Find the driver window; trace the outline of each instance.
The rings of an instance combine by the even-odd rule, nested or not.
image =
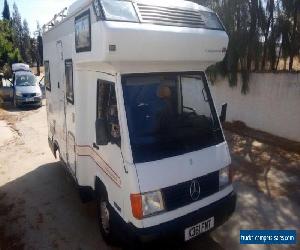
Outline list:
[[[196,112],[198,116],[199,115],[203,115],[207,117],[211,117],[211,113],[209,103],[207,100],[207,95],[205,90],[204,87],[203,81],[200,79],[192,77],[183,77],[181,78],[182,90],[182,96],[183,112]]]
[[[118,115],[117,102],[115,88],[114,84],[109,82],[98,80],[97,85],[97,119],[103,119],[103,117],[106,121],[107,130],[110,136],[110,141],[113,143],[119,144],[120,142],[120,128],[118,119]]]

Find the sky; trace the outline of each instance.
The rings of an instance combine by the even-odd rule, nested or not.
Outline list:
[[[37,25],[37,21],[39,21],[41,26],[50,21],[53,17],[56,14],[66,7],[68,7],[76,0],[8,0],[9,7],[12,14],[14,1],[17,5],[22,18],[27,20],[32,35],[36,29]],[[4,4],[4,0],[0,0],[0,5],[1,19],[2,17],[2,13]]]

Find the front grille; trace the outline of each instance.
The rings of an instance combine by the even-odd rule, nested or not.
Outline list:
[[[29,98],[37,96],[36,95],[36,93],[24,93],[21,95],[25,98]]]
[[[196,28],[202,28],[205,24],[203,20],[200,12],[194,10],[166,7],[148,5],[137,3],[138,9],[143,23],[149,23],[162,25],[173,26],[178,26]]]
[[[200,177],[196,179],[199,182],[201,191],[198,200],[194,201],[191,197],[190,193],[190,189],[192,181],[185,182],[180,184],[162,189],[162,193],[165,201],[166,210],[169,211],[185,206],[202,199],[211,195],[219,191],[219,173],[218,171],[209,174],[205,176]]]

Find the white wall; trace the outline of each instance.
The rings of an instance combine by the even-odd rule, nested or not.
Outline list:
[[[227,121],[237,121],[237,120],[245,122],[247,126],[279,136],[288,139],[300,142],[300,74],[284,73],[279,73],[275,74],[271,73],[257,73],[251,74],[250,81],[250,92],[246,95],[241,94],[241,83],[239,82],[238,86],[234,88],[229,87],[227,79],[220,79],[211,87],[215,100],[217,109],[219,110],[222,103],[227,102],[228,106]]]

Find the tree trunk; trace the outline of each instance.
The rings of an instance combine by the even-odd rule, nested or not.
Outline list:
[[[287,58],[284,58],[284,69],[286,72],[287,68]]]
[[[289,63],[289,71],[292,71],[293,69],[293,65],[294,59],[293,52],[291,52]]]
[[[256,0],[252,0],[250,8],[251,8],[251,21],[249,35],[249,43],[247,59],[247,70],[250,71],[251,71],[252,67],[253,54],[255,46],[254,46],[256,35],[255,35],[257,28],[257,21],[258,5],[258,1]]]
[[[298,17],[299,2],[298,4],[297,2],[294,10],[293,21],[293,30],[291,40],[290,60],[289,63],[289,71],[291,71],[293,70],[293,66],[295,53],[295,45],[296,47],[295,41],[297,29]]]
[[[279,64],[282,51],[282,44],[281,42],[279,53],[277,58],[276,67],[275,69],[278,70],[278,66]]]
[[[267,56],[267,52],[268,40],[269,36],[270,28],[273,29],[274,23],[274,6],[275,8],[274,0],[270,0],[269,11],[269,16],[267,25],[264,36],[265,37],[264,48],[262,63],[262,65],[261,67],[263,71],[265,68],[266,60]]]
[[[267,53],[267,49],[268,39],[266,35],[265,37],[264,46],[263,55],[262,59],[261,70],[264,70],[265,68],[266,59]]]

